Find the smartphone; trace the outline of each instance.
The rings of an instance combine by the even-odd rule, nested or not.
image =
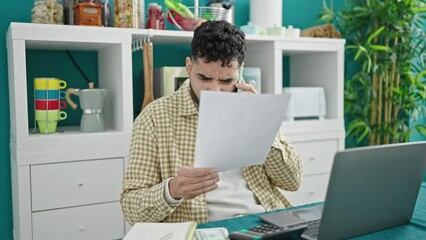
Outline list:
[[[238,83],[245,83],[243,76],[243,65],[242,65],[239,70],[239,76],[237,82]],[[240,92],[241,90],[235,87],[234,93],[235,92]]]

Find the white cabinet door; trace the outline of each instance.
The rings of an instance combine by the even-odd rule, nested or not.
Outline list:
[[[36,165],[31,166],[32,212],[36,211],[89,204],[118,201],[122,188],[123,170],[124,160],[121,158],[109,159],[50,164]]]
[[[94,240],[98,239],[102,240],[119,239],[125,235],[125,224],[119,201],[111,203],[100,204],[46,211],[37,212],[32,214],[33,222],[33,240],[47,240],[54,239],[69,240],[73,239],[78,240]]]
[[[304,176],[300,187],[297,192],[292,192],[282,191],[283,194],[289,199],[293,206],[298,206],[318,202],[324,201],[325,199],[329,178],[330,174],[320,174],[317,175]]]
[[[295,142],[292,143],[295,148],[299,153],[302,159],[303,163],[303,174],[306,175],[316,174],[323,173],[327,173],[331,172],[332,165],[334,156],[338,149],[338,143],[339,139],[330,139],[313,141]]]

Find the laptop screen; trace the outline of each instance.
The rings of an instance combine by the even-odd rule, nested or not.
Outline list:
[[[335,156],[319,228],[318,239],[338,239],[347,238],[397,226],[408,223],[412,215],[419,190],[426,168],[426,142],[415,142],[411,143],[395,144],[369,147],[356,148],[338,152]],[[290,211],[261,215],[262,220],[282,226],[289,225],[301,220],[313,220],[311,219],[304,219],[303,215],[298,214],[300,208]],[[292,221],[282,221],[287,216],[291,216]],[[319,211],[314,207],[312,211]]]

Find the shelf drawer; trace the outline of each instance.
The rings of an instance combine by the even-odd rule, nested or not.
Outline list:
[[[122,182],[124,165],[122,157],[121,158],[108,159],[53,164],[35,165],[31,166],[32,212],[36,211],[89,204],[118,201],[122,188]]]
[[[317,175],[305,176],[302,179],[302,183],[300,187],[297,192],[292,192],[282,191],[284,195],[288,198],[293,205],[296,206],[307,204],[324,201],[325,199],[330,174],[321,174]]]
[[[292,142],[293,146],[294,146],[301,156],[303,163],[304,175],[318,174],[323,173],[327,173],[331,172],[332,165],[334,156],[338,149],[339,139],[334,139],[320,140],[314,141]]]
[[[125,233],[125,222],[119,202],[111,202],[113,203],[100,204],[71,208],[70,208],[37,212],[32,214],[33,222],[33,240],[59,239],[63,240],[74,239],[83,240],[88,239],[121,239]]]

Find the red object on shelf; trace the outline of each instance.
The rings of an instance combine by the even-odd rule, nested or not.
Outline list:
[[[146,26],[147,29],[151,28],[152,29],[165,30],[164,18],[164,14],[161,9],[159,5],[154,3],[155,4],[150,3],[152,4],[149,4],[148,15]]]
[[[167,19],[169,23],[180,26],[183,30],[190,31],[194,30],[194,29],[196,25],[196,20],[191,18],[185,18],[175,11],[171,9],[170,9],[167,14]]]
[[[59,110],[57,109],[63,110],[67,107],[67,103],[63,100],[35,100],[35,104],[36,110]]]

